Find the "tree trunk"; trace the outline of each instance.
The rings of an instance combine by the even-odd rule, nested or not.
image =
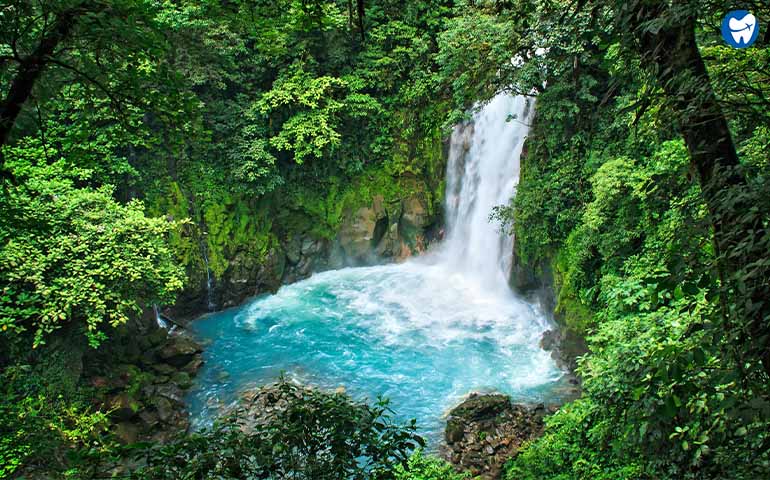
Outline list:
[[[747,203],[748,182],[739,169],[739,160],[726,119],[721,110],[695,39],[695,20],[692,16],[674,20],[665,2],[640,0],[631,9],[631,24],[636,34],[643,65],[653,69],[659,83],[678,116],[679,126],[689,152],[691,168],[696,172],[710,214],[719,277],[726,292],[732,287],[733,295],[737,291],[736,276],[745,274],[753,263],[764,258],[767,254],[763,247],[766,233],[760,221],[748,221],[742,216],[751,207]],[[770,314],[770,284],[762,279],[763,273],[754,273],[751,290],[747,292],[754,306],[745,310],[739,305],[739,325],[728,323],[728,328],[739,329],[748,349],[758,356],[766,372],[770,375],[770,330],[767,319]],[[656,31],[645,27],[645,22],[664,18],[668,23]],[[741,244],[748,236],[753,239],[753,248]],[[732,298],[737,305],[739,299]]]
[[[72,29],[78,9],[71,9],[59,13],[51,30],[44,35],[35,50],[28,56],[19,60],[18,69],[13,79],[5,99],[0,104],[0,147],[6,144],[20,112],[24,104],[30,97],[35,84],[48,62],[48,58],[52,55],[59,44],[66,39]],[[0,155],[0,169],[3,165],[4,161]]]
[[[365,41],[364,19],[365,13],[365,9],[364,0],[357,0],[357,4],[358,18],[361,38],[362,42]]]

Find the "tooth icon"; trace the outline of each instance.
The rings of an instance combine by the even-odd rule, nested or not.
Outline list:
[[[749,13],[740,20],[734,17],[729,19],[729,29],[732,37],[736,44],[741,44],[746,45],[751,41],[756,25],[756,19],[753,15]]]

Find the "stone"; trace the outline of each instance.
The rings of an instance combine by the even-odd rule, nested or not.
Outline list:
[[[567,328],[560,330],[549,330],[543,333],[540,343],[541,348],[551,352],[551,356],[559,366],[568,370],[573,373],[577,366],[577,358],[588,352],[587,344],[584,338]]]
[[[511,402],[508,396],[501,394],[471,394],[468,398],[456,407],[450,412],[450,416],[455,418],[465,423],[472,421],[477,421],[492,418],[511,408]]]
[[[151,367],[154,364],[158,362],[155,350],[148,350],[143,352],[139,360],[142,365]]]
[[[398,222],[393,222],[388,225],[387,230],[379,242],[376,249],[377,255],[384,258],[396,257],[401,251],[401,244],[398,231]]]
[[[139,403],[127,393],[125,392],[109,397],[108,402],[106,403],[112,417],[118,420],[128,420],[132,418],[140,408]]]
[[[171,335],[168,340],[162,348],[158,351],[158,355],[164,362],[176,367],[182,367],[190,362],[194,356],[202,351],[201,346],[187,334]]]
[[[184,404],[184,396],[182,390],[176,384],[166,383],[168,384],[158,385],[155,389],[155,395],[161,397],[165,398],[170,401],[178,405],[183,406]]]
[[[463,423],[453,418],[453,419],[448,420],[445,430],[445,439],[448,444],[454,444],[462,440],[465,433],[463,427]]]
[[[184,390],[189,389],[192,385],[192,381],[189,374],[183,371],[179,371],[173,374],[170,381],[175,384],[180,388]]]
[[[172,375],[177,369],[166,363],[156,363],[151,366],[152,369],[159,374],[164,375]]]
[[[296,265],[300,261],[302,252],[302,240],[297,236],[292,236],[289,240],[285,245],[285,254],[287,261],[291,264]]]
[[[369,207],[362,207],[354,212],[349,212],[344,218],[338,236],[341,248],[349,259],[359,261],[365,260],[372,252],[374,233],[377,220],[377,215],[374,209]]]
[[[422,195],[413,195],[403,200],[403,212],[401,217],[401,221],[406,223],[410,226],[419,229],[425,228],[430,222],[430,216],[428,212],[427,202],[425,200]]]
[[[306,257],[317,255],[323,251],[323,243],[319,240],[308,237],[302,238],[301,249],[301,254]]]
[[[159,396],[152,398],[151,402],[154,408],[156,409],[158,418],[161,422],[168,423],[174,415],[174,410],[172,405],[170,401],[166,398]]]
[[[140,411],[138,415],[139,418],[146,428],[150,429],[156,426],[159,422],[159,416],[157,412],[151,410],[145,409]]]
[[[472,473],[482,479],[497,479],[501,473],[504,463],[515,455],[522,443],[543,433],[543,419],[547,409],[542,405],[529,405],[513,404],[508,396],[500,394],[472,394],[448,413],[445,434],[445,444],[441,448],[441,455],[455,465]]]
[[[557,347],[561,340],[561,334],[556,330],[546,330],[542,335],[540,342],[540,346],[543,350],[550,351]]]
[[[204,362],[201,354],[196,354],[181,370],[185,372],[192,376],[196,375],[198,371],[202,366]]]
[[[287,263],[287,257],[283,251],[278,247],[269,249],[264,258],[258,265],[255,282],[255,291],[251,294],[265,292],[275,292],[280,288]]]
[[[125,422],[120,422],[115,425],[113,432],[120,442],[124,444],[131,444],[136,443],[139,437],[139,428],[136,424],[129,422],[123,421]]]
[[[292,401],[301,397],[307,392],[313,391],[311,387],[292,384],[279,384],[275,383],[261,386],[255,389],[245,391],[241,393],[238,405],[245,413],[239,423],[241,430],[247,433],[253,432],[256,427],[268,424],[275,421],[289,406]]]

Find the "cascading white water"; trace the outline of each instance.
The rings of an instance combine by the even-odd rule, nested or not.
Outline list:
[[[520,96],[514,97],[501,93],[475,114],[471,123],[456,126],[452,135],[447,172],[447,181],[445,205],[448,234],[441,253],[443,260],[459,272],[475,277],[484,287],[508,290],[507,284],[511,266],[512,248],[512,236],[505,233],[489,218],[495,206],[506,205],[513,195],[519,176],[519,159],[529,127],[533,100]],[[509,115],[513,117],[510,121],[505,121]]]
[[[398,264],[342,269],[315,274],[309,279],[282,287],[275,295],[260,298],[240,307],[215,314],[193,324],[200,335],[211,341],[205,350],[206,362],[198,378],[199,390],[191,397],[191,410],[197,425],[211,418],[210,410],[237,397],[246,384],[271,381],[282,372],[299,381],[334,388],[342,384],[351,396],[373,400],[380,394],[389,398],[401,418],[416,418],[429,437],[437,441],[441,431],[441,414],[471,390],[501,390],[520,400],[539,401],[556,398],[562,373],[538,343],[549,322],[541,310],[513,294],[507,283],[513,241],[488,219],[493,207],[508,203],[518,180],[519,158],[532,107],[524,98],[499,95],[474,115],[473,121],[454,130],[447,177],[447,233],[445,241],[426,255]]]
[[[169,330],[169,327],[168,322],[165,321],[162,316],[159,308],[157,305],[153,305],[153,309],[157,326],[165,330]]]

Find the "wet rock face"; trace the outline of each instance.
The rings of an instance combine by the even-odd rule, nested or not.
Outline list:
[[[179,368],[183,367],[192,361],[196,355],[202,352],[201,346],[191,337],[187,335],[176,335],[169,338],[166,342],[157,352],[158,359],[169,366]]]
[[[362,207],[357,210],[346,215],[342,225],[338,236],[340,245],[346,256],[355,261],[365,261],[371,254],[375,231],[377,225],[380,217],[373,207]]]
[[[248,253],[242,252],[237,253],[229,262],[229,266],[222,279],[215,279],[215,291],[213,295],[215,303],[225,308],[240,304],[244,299],[260,292],[278,290],[287,264],[287,256],[277,248],[267,251],[262,261]]]
[[[204,313],[238,305],[249,297],[277,291],[281,286],[304,279],[317,272],[350,266],[372,265],[390,261],[400,261],[425,251],[440,229],[440,215],[436,206],[432,208],[430,188],[423,179],[405,175],[400,181],[401,196],[386,197],[382,193],[360,198],[343,212],[336,235],[323,238],[306,226],[304,232],[276,222],[270,233],[270,241],[262,251],[252,246],[247,239],[233,251],[225,250],[220,256],[226,263],[224,270],[220,273],[205,269],[203,263],[187,268],[191,283],[179,295],[174,305],[165,307],[162,313],[179,323],[184,324]],[[200,231],[209,230],[202,224]]]
[[[400,260],[425,251],[428,243],[426,233],[437,220],[430,214],[427,200],[420,194],[415,193],[400,200],[386,202],[382,196],[374,196],[371,205],[362,207],[345,215],[337,240],[346,263],[359,264],[375,263],[379,260]]]
[[[315,271],[325,269],[329,249],[327,241],[306,236],[294,236],[287,240],[285,247],[286,252],[285,263],[285,267],[281,276],[277,279],[275,288],[258,290],[259,292],[270,291],[274,292],[283,284],[288,284],[308,277]]]
[[[118,355],[119,360],[129,362],[117,365],[102,374],[90,377],[89,381],[96,390],[98,396],[94,405],[109,412],[114,423],[113,432],[122,443],[132,443],[145,440],[162,441],[188,428],[189,420],[184,398],[186,391],[192,384],[192,378],[202,365],[201,346],[185,332],[169,335],[161,328],[151,332],[137,333],[137,343],[140,351],[133,355]]]
[[[448,413],[444,444],[441,449],[442,455],[460,470],[468,471],[475,477],[486,479],[500,479],[503,465],[516,454],[523,443],[542,434],[544,426],[543,419],[545,415],[554,411],[556,407],[547,408],[542,405],[513,404],[508,396],[500,394],[473,394]]]
[[[588,352],[588,348],[585,339],[581,336],[576,334],[567,328],[558,330],[549,330],[543,333],[540,343],[541,349],[551,352],[551,356],[557,364],[562,368],[574,373],[577,366],[577,358]]]

